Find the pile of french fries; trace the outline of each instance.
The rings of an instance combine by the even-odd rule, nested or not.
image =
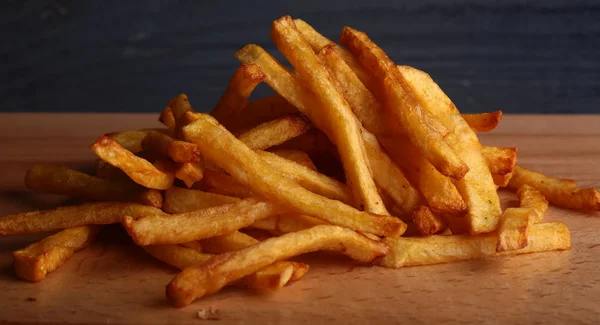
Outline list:
[[[134,242],[157,259],[182,271],[165,288],[169,301],[179,308],[230,285],[275,291],[305,276],[310,266],[289,260],[299,254],[323,250],[336,251],[362,263],[397,268],[503,255],[570,249],[570,230],[561,222],[542,222],[549,204],[577,210],[600,210],[600,193],[594,188],[578,188],[574,181],[553,178],[517,165],[517,149],[481,146],[476,133],[492,131],[501,120],[502,112],[467,115],[461,113],[428,74],[412,67],[396,65],[366,34],[345,26],[339,41],[344,48],[321,35],[305,22],[285,16],[272,23],[271,38],[295,70],[291,72],[258,45],[249,44],[234,54],[242,63],[231,79],[228,88],[210,115],[195,112],[184,93],[171,100],[158,118],[166,128],[125,131],[101,136],[90,148],[99,158],[94,176],[55,165],[35,165],[26,173],[25,184],[33,190],[83,199],[83,204],[11,215],[0,218],[0,236],[60,231],[14,253],[16,274],[23,280],[39,281],[92,241],[105,224],[121,223]],[[506,187],[516,191],[521,205],[502,210],[496,189]],[[260,82],[267,83],[278,94],[249,102],[251,93]]]

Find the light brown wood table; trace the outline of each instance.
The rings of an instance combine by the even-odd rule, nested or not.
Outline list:
[[[76,254],[65,265],[41,282],[33,284],[17,280],[13,272],[11,252],[42,236],[0,238],[0,323],[105,324],[200,324],[195,312],[212,305],[220,310],[222,324],[380,324],[387,323],[410,324],[591,324],[600,322],[600,213],[587,214],[551,207],[546,219],[565,221],[572,233],[572,250],[393,270],[379,267],[359,267],[344,257],[314,254],[301,258],[310,263],[311,269],[305,278],[275,294],[262,294],[231,287],[182,309],[174,309],[166,303],[164,290],[176,271],[151,259],[140,249],[134,246],[116,226],[91,247]],[[134,115],[68,114],[0,114],[0,215],[36,209],[51,208],[62,202],[65,198],[31,193],[23,187],[23,174],[34,162],[54,162],[85,169],[93,166],[94,157],[88,147],[100,134],[116,130],[159,126],[155,114]],[[483,144],[519,147],[519,163],[554,176],[574,179],[584,186],[600,186],[600,116],[530,116],[506,116],[497,130],[480,136]],[[501,193],[505,204],[516,200],[514,193]]]

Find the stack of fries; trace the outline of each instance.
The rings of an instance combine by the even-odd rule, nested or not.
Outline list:
[[[185,94],[170,101],[158,118],[167,128],[118,132],[101,136],[90,148],[99,158],[95,177],[54,165],[35,165],[25,175],[26,187],[37,191],[70,196],[85,200],[81,205],[0,217],[0,235],[7,236],[61,230],[45,239],[14,253],[16,273],[22,280],[39,281],[92,241],[103,224],[121,223],[136,244],[161,261],[182,271],[167,285],[166,294],[172,304],[181,307],[232,284],[262,290],[277,290],[304,277],[310,266],[288,260],[300,254],[322,250],[337,251],[357,261],[395,268],[501,255],[570,249],[570,230],[561,222],[542,223],[549,202],[565,209],[600,210],[600,193],[594,188],[581,189],[572,180],[556,179],[516,165],[517,149],[481,146],[476,133],[492,131],[501,120],[502,112],[463,115],[428,74],[409,66],[397,66],[366,34],[345,26],[338,45],[318,33],[308,23],[285,16],[272,23],[271,38],[296,71],[289,71],[258,45],[246,45],[234,55],[242,62],[223,96],[210,115],[195,112]],[[507,187],[516,191],[521,205],[501,211],[497,188]],[[278,94],[248,103],[252,90],[263,81]]]

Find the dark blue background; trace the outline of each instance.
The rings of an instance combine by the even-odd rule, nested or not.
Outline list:
[[[430,73],[464,113],[500,109],[510,113],[600,113],[600,1],[482,1],[466,0],[374,1],[366,0],[328,1],[324,0],[284,1],[122,1],[44,1],[2,0],[0,6],[0,85],[0,105],[2,111],[121,112],[159,111],[177,93],[186,92],[197,109],[208,110],[216,103],[238,63],[233,52],[247,43],[257,43],[274,52],[269,36],[271,21],[285,14],[306,20],[327,36],[336,39],[345,24],[367,32],[398,63],[413,65]],[[269,94],[269,89],[261,87],[256,95]]]

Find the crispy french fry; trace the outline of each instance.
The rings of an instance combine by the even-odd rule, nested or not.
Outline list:
[[[281,157],[295,162],[301,165],[314,171],[317,171],[317,169],[310,157],[307,153],[299,150],[291,149],[276,149],[274,150],[268,150],[271,152]]]
[[[310,129],[311,125],[306,119],[298,115],[293,115],[266,122],[254,128],[239,135],[238,139],[246,144],[250,148],[258,150],[263,150],[283,143],[304,133]]]
[[[220,171],[216,171],[206,168],[202,185],[194,188],[201,189],[208,192],[239,198],[246,198],[256,196],[255,192],[249,188],[235,180],[232,176]]]
[[[517,165],[514,169],[512,177],[508,185],[509,188],[516,190],[524,185],[528,185],[538,190],[550,203],[560,207],[579,210],[600,210],[600,192],[594,188],[580,188],[576,186],[575,181],[566,179],[561,179],[553,178],[536,171],[530,170],[521,166]]]
[[[102,178],[116,180],[130,180],[130,178],[121,170],[100,159],[97,159],[96,164],[96,171],[95,176]]]
[[[249,102],[244,110],[238,114],[237,118],[233,120],[231,124],[227,127],[233,134],[238,134],[266,122],[290,115],[294,115],[299,113],[298,109],[289,103],[279,94],[269,96]]]
[[[412,219],[413,223],[419,232],[420,236],[428,236],[436,234],[445,229],[446,222],[440,216],[436,215],[426,206],[421,206],[413,211],[412,215]]]
[[[170,106],[166,106],[161,113],[159,117],[159,121],[170,129],[175,129],[176,125],[175,116],[174,118],[173,112]]]
[[[197,146],[187,142],[178,140],[168,135],[157,132],[148,132],[148,133],[142,142],[142,149],[146,152],[153,152],[170,157],[174,161],[183,163],[187,162],[196,163],[202,163],[203,158]]]
[[[45,278],[47,274],[53,272],[67,261],[76,252],[88,246],[102,227],[89,225],[66,229],[43,239],[24,248],[13,252],[16,276],[26,281],[37,282]]]
[[[495,184],[500,187],[504,187],[508,186],[509,182],[512,177],[513,173],[509,173],[504,175],[496,174],[492,174],[492,177]]]
[[[236,203],[225,205],[173,215],[154,215],[138,217],[126,215],[122,218],[122,224],[137,245],[172,244],[183,243],[228,234],[241,228],[249,226],[257,220],[276,215],[286,211],[279,205],[251,198]]]
[[[357,210],[338,201],[325,198],[309,191],[282,175],[268,164],[253,151],[220,126],[216,121],[206,114],[197,114],[198,119],[184,128],[184,133],[188,141],[198,144],[206,158],[225,170],[235,179],[267,199],[271,199],[284,205],[296,212],[316,217],[329,222],[363,232],[386,236],[399,236],[405,231],[405,224],[395,217],[375,215]]]
[[[169,106],[173,114],[175,121],[175,137],[181,140],[180,134],[180,130],[186,123],[182,119],[186,112],[193,111],[187,95],[185,94],[180,94],[174,98],[169,102]]]
[[[265,75],[256,64],[242,64],[236,71],[232,77],[227,88],[218,103],[213,109],[210,114],[223,125],[228,127],[237,116],[246,106],[249,98],[255,87],[265,79]]]
[[[99,202],[97,203],[87,203],[76,206],[61,207],[53,209],[14,214],[0,217],[0,236],[11,236],[25,234],[45,232],[87,225],[119,223],[124,215],[136,216],[167,215],[159,209],[152,207],[134,203],[112,202]]]
[[[407,83],[412,89],[415,96],[422,106],[440,121],[443,125],[460,138],[456,140],[445,139],[459,153],[459,157],[467,164],[469,171],[462,179],[456,181],[456,186],[468,206],[467,218],[469,219],[472,234],[484,233],[494,231],[498,225],[498,220],[501,213],[500,201],[490,171],[482,154],[482,149],[476,134],[463,119],[452,102],[432,79],[429,75],[412,67],[400,66],[398,68]]]
[[[194,183],[198,182],[203,179],[205,171],[203,167],[204,163],[177,163],[175,169],[175,177],[183,181],[188,187],[192,187]]]
[[[328,224],[320,219],[304,215],[281,214],[279,215],[259,220],[248,227],[252,228],[265,230],[277,235],[299,231],[319,225]]]
[[[337,149],[335,146],[327,137],[323,132],[316,128],[313,128],[305,133],[288,141],[277,147],[278,149],[289,150],[300,150],[306,152],[312,156],[321,156],[325,154],[329,154],[334,152],[337,153]]]
[[[64,195],[80,198],[101,201],[127,201],[136,202],[158,208],[162,207],[163,197],[159,190],[147,189],[128,180],[114,180],[101,178],[88,175],[71,169],[66,167],[46,164],[36,164],[27,171],[25,178],[25,185],[30,189],[41,192]]]
[[[177,187],[172,187],[164,192],[164,199],[163,210],[168,213],[174,213],[174,214],[209,208],[222,205],[236,203],[242,200],[239,198],[212,193],[202,191],[193,189],[188,189]]]
[[[270,239],[242,250],[220,255],[203,264],[187,268],[175,277],[167,287],[167,296],[172,304],[178,307],[182,307],[190,303],[197,298],[217,292],[227,284],[259,270],[272,263],[301,254],[321,250],[329,250],[338,251],[360,262],[368,263],[388,252],[388,247],[380,242],[369,239],[351,230],[335,226],[317,226],[312,228]]]
[[[412,142],[420,151],[442,174],[459,180],[467,173],[469,169],[452,148],[446,143],[444,138],[449,132],[435,117],[430,115],[415,98],[413,92],[401,73],[395,65],[379,47],[368,38],[366,34],[345,26],[339,41],[344,45],[357,57],[364,67],[371,67],[370,71],[379,85],[378,89],[371,89],[374,93],[383,95],[386,101],[384,107],[392,125],[404,130]]]
[[[500,218],[500,222],[498,230],[498,238],[496,250],[498,252],[508,251],[521,249],[527,246],[528,240],[527,236],[530,219],[531,210],[526,208],[507,208]]]
[[[344,169],[348,186],[353,192],[355,204],[368,212],[380,214],[389,214],[384,205],[377,191],[361,137],[361,127],[343,96],[336,88],[327,70],[297,29],[289,16],[284,16],[273,23],[271,31],[271,37],[279,49],[295,68],[297,73],[303,80],[308,90],[314,95],[321,114],[331,139],[337,146]]]
[[[502,118],[502,110],[497,110],[499,111],[485,113],[475,114],[462,114],[463,118],[475,132],[488,132],[494,130],[498,125]]]
[[[202,253],[203,251],[202,247],[199,241],[192,241],[190,242],[177,244],[183,247],[190,248],[195,250],[198,252]]]
[[[233,233],[225,235],[208,238],[204,239],[200,241],[203,248],[206,252],[218,254],[223,253],[235,251],[257,244],[259,241],[250,236],[238,231],[231,232]]]
[[[499,253],[495,251],[498,237],[496,233],[483,234],[474,236],[464,235],[443,236],[439,235],[422,238],[414,237],[386,238],[382,241],[390,246],[390,253],[379,261],[380,265],[391,268],[400,268],[406,266],[427,265],[484,258],[488,257],[529,253],[557,250],[566,250],[571,248],[569,229],[561,222],[535,224],[530,228],[528,238],[528,245],[523,249],[507,251]]]
[[[482,146],[482,154],[486,161],[488,167],[491,173],[501,175],[512,173],[517,160],[517,148],[504,148],[498,147]]]
[[[249,287],[254,289],[275,291],[280,289],[287,284],[297,280],[296,276],[302,277],[308,269],[308,265],[302,263],[282,261],[274,263],[234,283],[235,286]],[[211,254],[200,253],[192,249],[176,245],[151,245],[143,247],[150,255],[165,263],[181,270],[199,264],[204,263],[215,256]]]
[[[531,210],[530,223],[540,223],[543,219],[548,209],[548,202],[540,192],[534,188],[526,184],[524,184],[517,190],[517,194],[519,198],[520,203],[520,207],[527,208]]]
[[[123,148],[114,140],[106,136],[101,136],[91,147],[98,157],[123,171],[135,182],[147,188],[162,189],[167,189],[173,185],[174,175],[168,170],[161,170],[146,160],[135,156],[133,153]]]
[[[142,142],[149,132],[158,132],[163,133],[168,135],[172,135],[174,133],[169,129],[142,129],[138,130],[134,130],[114,132],[105,135],[107,136],[115,141],[124,148],[133,153],[137,153],[142,151]]]

